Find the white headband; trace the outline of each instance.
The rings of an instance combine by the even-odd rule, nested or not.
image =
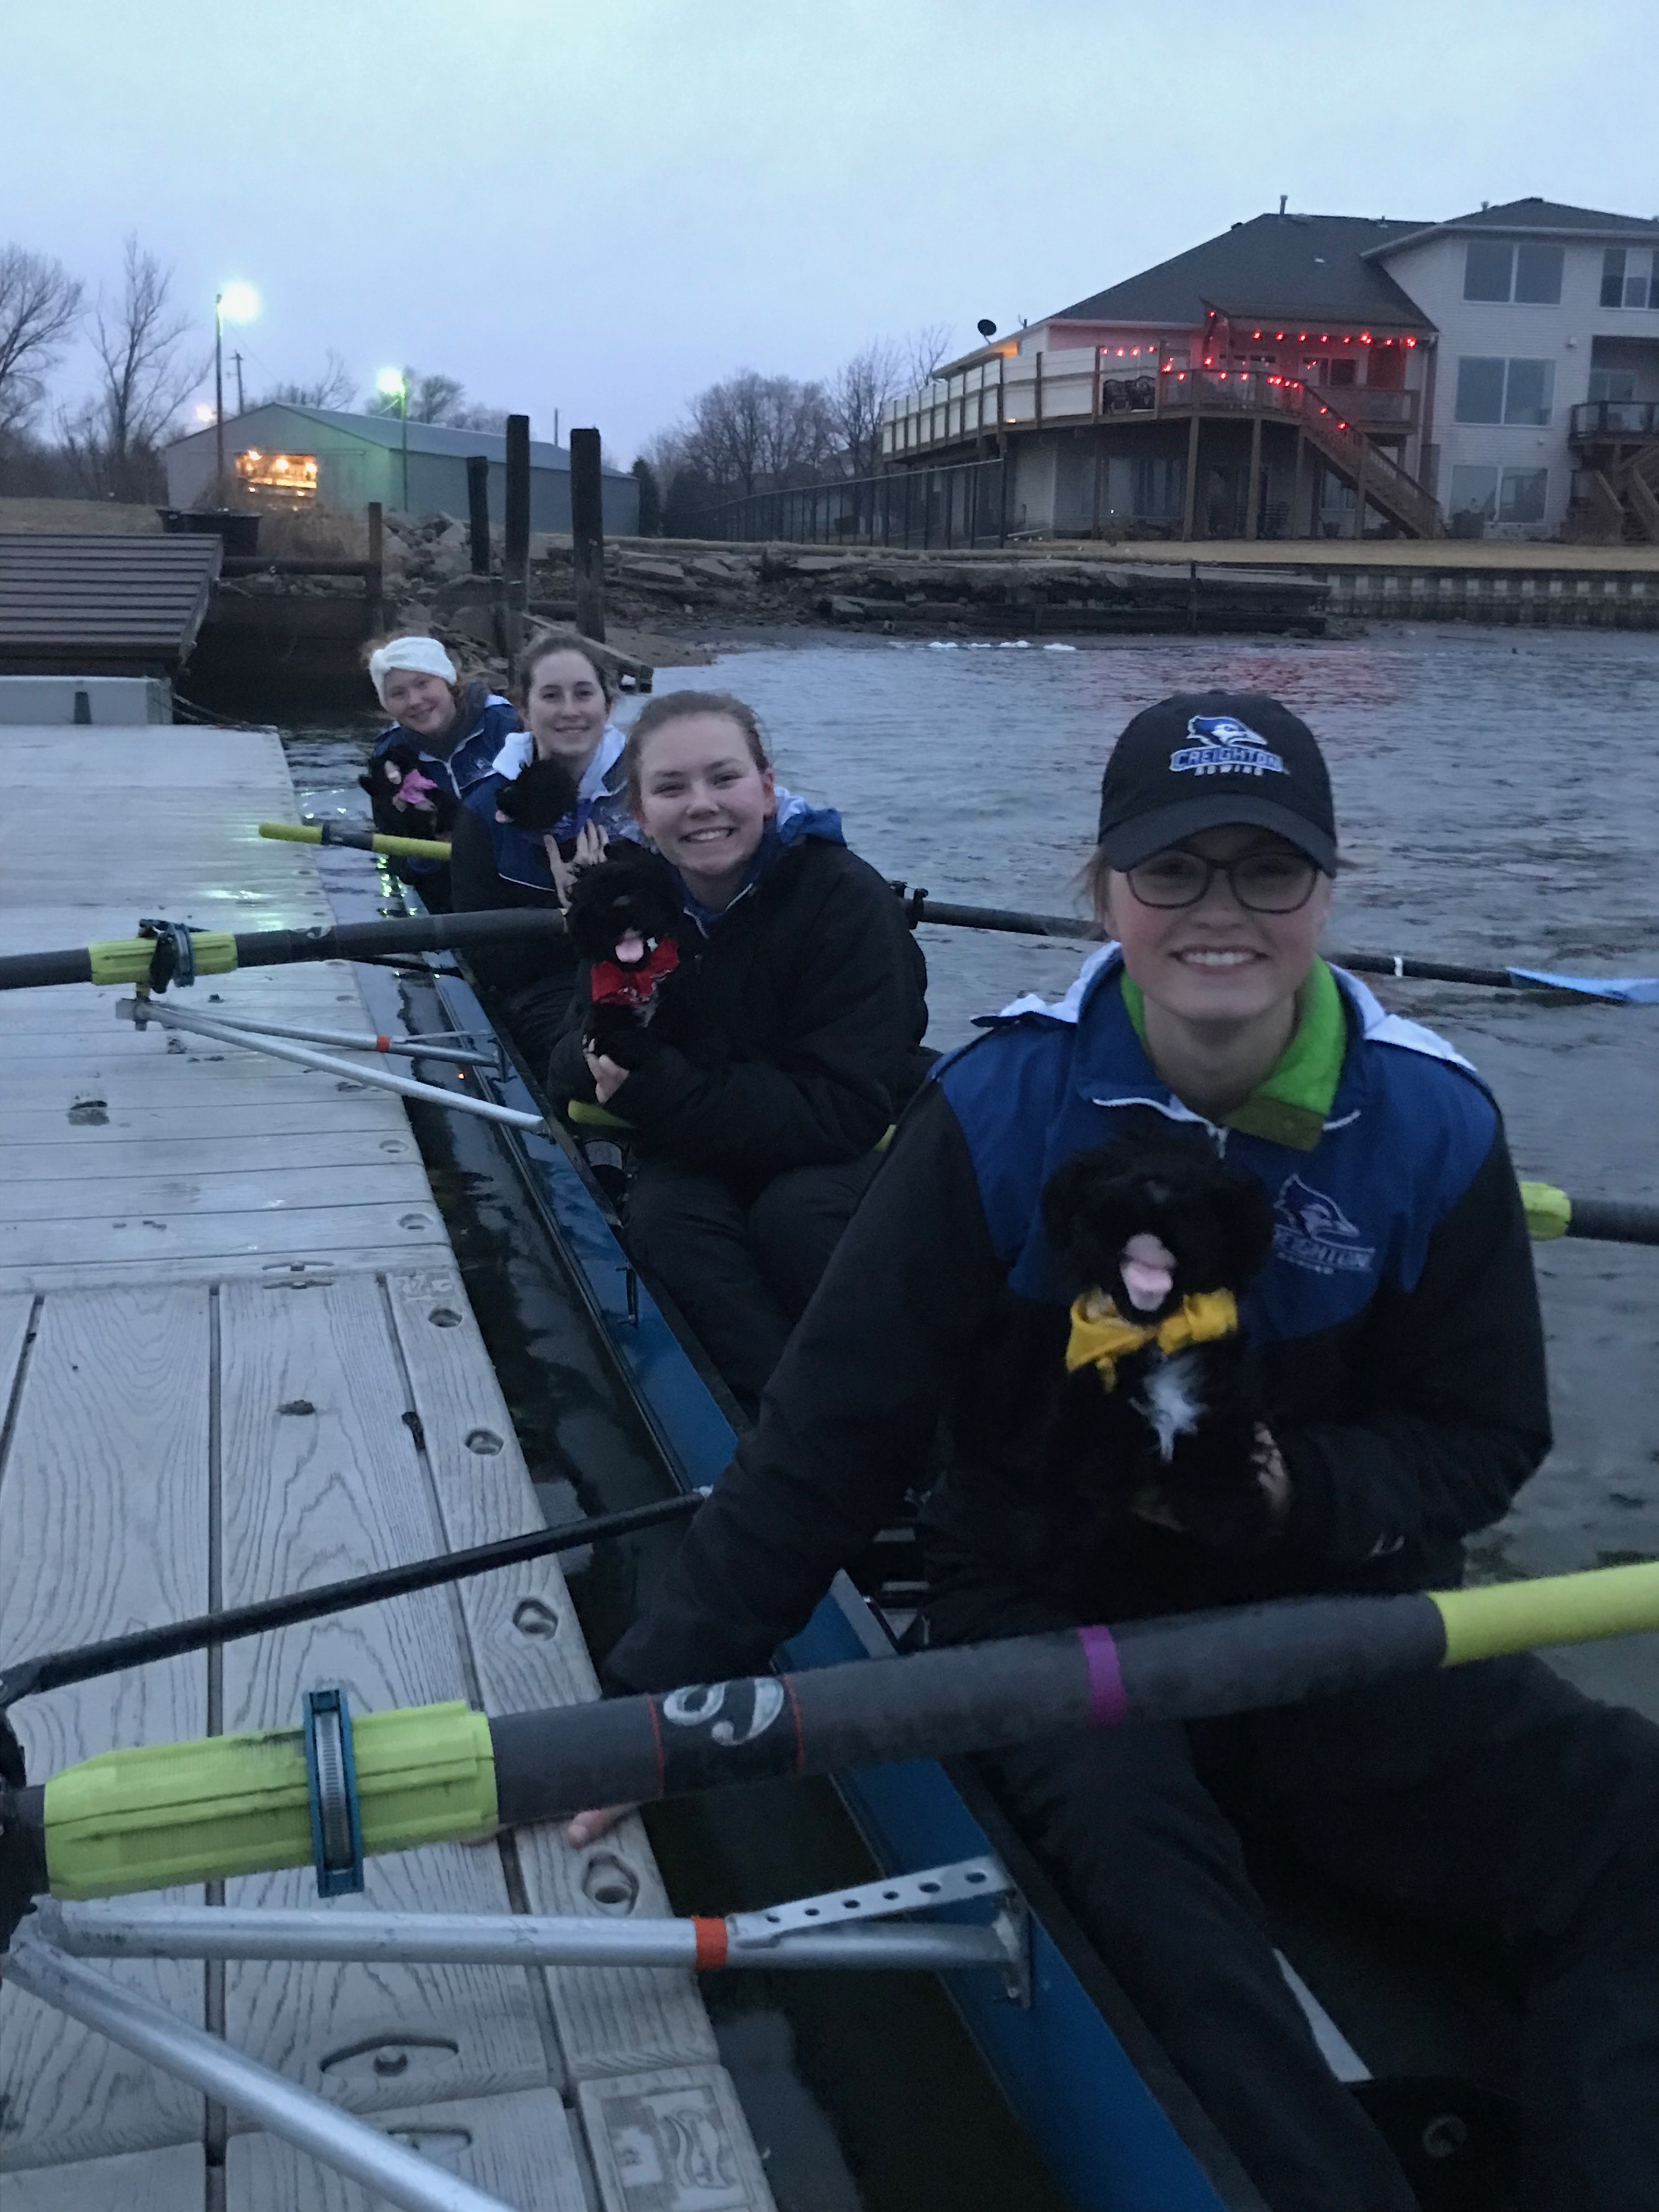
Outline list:
[[[386,683],[390,672],[400,670],[437,676],[453,684],[457,679],[457,671],[447,651],[436,639],[425,636],[410,635],[396,638],[374,651],[368,663],[368,672],[382,707],[386,705]]]

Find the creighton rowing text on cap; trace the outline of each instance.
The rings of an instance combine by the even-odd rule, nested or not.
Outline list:
[[[1320,747],[1306,724],[1267,695],[1216,691],[1175,695],[1140,712],[1125,728],[1103,774],[1097,839],[1111,866],[1124,871],[1183,838],[1206,830],[1243,823],[1273,830],[1296,845],[1328,874],[1336,869],[1336,831],[1328,775]]]

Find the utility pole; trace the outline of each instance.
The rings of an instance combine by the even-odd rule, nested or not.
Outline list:
[[[238,413],[241,415],[246,412],[243,378],[243,357],[239,349],[233,353],[236,378]]]

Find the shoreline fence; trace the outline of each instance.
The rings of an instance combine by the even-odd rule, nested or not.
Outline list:
[[[1006,544],[1012,476],[1006,459],[996,458],[756,493],[720,503],[689,518],[696,536],[731,542],[774,541],[842,546],[955,549]]]

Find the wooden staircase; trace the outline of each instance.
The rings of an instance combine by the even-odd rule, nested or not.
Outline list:
[[[1298,419],[1305,437],[1334,471],[1354,488],[1359,507],[1356,526],[1363,534],[1364,507],[1375,507],[1413,538],[1431,538],[1444,535],[1444,522],[1437,502],[1431,492],[1340,415],[1334,393],[1322,398],[1319,387],[1300,385]]]

